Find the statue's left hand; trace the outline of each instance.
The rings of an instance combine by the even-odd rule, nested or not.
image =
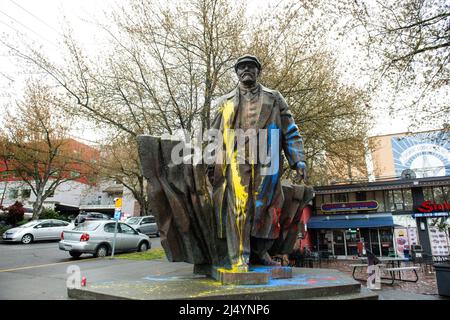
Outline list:
[[[297,166],[295,170],[296,170],[298,179],[299,179],[299,182],[303,181],[306,185],[307,181],[306,166],[304,162],[300,162],[296,164],[298,165]]]

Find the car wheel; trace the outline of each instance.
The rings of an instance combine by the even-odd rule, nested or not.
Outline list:
[[[28,244],[32,242],[33,242],[33,236],[30,234],[26,234],[22,237],[21,242],[24,244]]]
[[[82,253],[78,252],[69,251],[70,256],[77,259],[78,258],[80,257]]]
[[[156,237],[160,237],[160,232],[158,231],[157,230]]]
[[[138,251],[141,252],[146,252],[149,248],[148,244],[146,243],[148,242],[143,241],[145,242],[141,242],[138,248]]]
[[[106,257],[108,253],[108,249],[107,246],[103,245],[100,245],[97,249],[94,255],[96,257]]]

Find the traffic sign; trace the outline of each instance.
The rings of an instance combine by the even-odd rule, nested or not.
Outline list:
[[[113,242],[112,255],[112,259],[114,256],[115,250],[116,240],[118,225],[118,221],[120,220],[122,211],[122,198],[116,198],[115,201],[115,206],[114,219],[116,220],[114,234]]]

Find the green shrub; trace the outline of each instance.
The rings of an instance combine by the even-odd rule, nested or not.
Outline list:
[[[44,208],[42,212],[39,217],[39,219],[56,219],[61,220],[68,221],[70,220],[66,217],[60,214],[60,212],[48,208]]]
[[[25,219],[23,219],[23,220],[17,223],[16,225],[17,227],[27,223],[31,220]]]
[[[9,225],[4,225],[6,226],[0,226],[0,237],[2,236],[4,232],[13,227]]]

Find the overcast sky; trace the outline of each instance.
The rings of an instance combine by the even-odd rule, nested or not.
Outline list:
[[[102,33],[95,25],[87,22],[95,17],[101,17],[103,11],[107,10],[117,2],[115,0],[0,0],[0,36],[14,42],[19,32],[27,41],[34,41],[41,46],[43,51],[55,60],[59,59],[58,50],[58,44],[62,33],[61,26],[66,19],[74,29],[75,37],[82,42],[88,53],[98,50],[105,38]],[[23,65],[19,66],[17,60],[8,55],[8,50],[0,44],[0,107],[6,103],[10,103],[20,96],[23,80],[31,75],[23,74]],[[377,121],[372,130],[371,135],[376,135],[403,132],[407,131],[409,123],[404,119],[393,119],[386,117],[386,112],[380,112]],[[280,1],[262,0],[247,0],[248,8],[252,11],[265,8],[270,4],[278,3]],[[356,62],[358,58],[357,53],[343,50],[342,57],[344,64],[348,65],[348,61]],[[86,137],[91,134],[90,130],[81,130],[77,135]],[[357,78],[354,74],[350,74],[350,79]]]

